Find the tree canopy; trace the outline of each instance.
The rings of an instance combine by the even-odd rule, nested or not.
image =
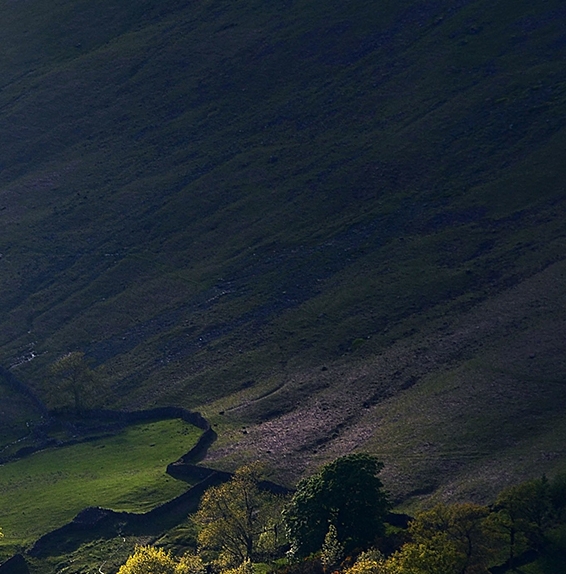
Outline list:
[[[183,557],[179,560],[171,556],[171,554],[162,549],[151,546],[142,546],[137,548],[133,555],[129,557],[125,564],[120,567],[118,574],[205,574],[206,570],[200,558],[190,555]]]
[[[230,481],[207,490],[202,497],[199,509],[193,519],[199,529],[198,542],[201,550],[216,553],[223,565],[239,565],[248,560],[253,560],[261,554],[267,554],[279,544],[278,539],[282,529],[278,527],[282,502],[280,498],[260,489],[261,467],[255,462],[237,470]]]
[[[409,526],[409,533],[412,540],[405,545],[387,561],[388,574],[406,573],[415,574],[485,574],[490,560],[493,554],[493,534],[487,530],[485,521],[489,512],[486,507],[469,503],[450,505],[439,504],[428,510],[419,512]]]
[[[503,547],[507,548],[507,561],[512,567],[516,557],[523,552],[530,549],[538,551],[546,544],[545,531],[557,520],[560,513],[560,504],[564,504],[564,499],[560,500],[561,496],[553,497],[557,490],[563,477],[559,477],[551,484],[545,477],[528,481],[507,488],[500,492],[493,507],[494,511],[490,517],[490,525],[495,533],[501,537]]]
[[[283,513],[291,548],[291,553],[298,557],[308,555],[321,549],[331,524],[335,527],[338,540],[343,546],[346,553],[355,548],[369,547],[376,538],[384,533],[384,522],[388,509],[388,503],[381,480],[377,477],[383,466],[376,457],[365,454],[355,454],[342,457],[324,466],[315,474],[300,481],[290,504]]]
[[[60,401],[62,396],[70,395],[74,409],[78,414],[86,407],[89,400],[95,395],[94,390],[99,384],[94,371],[90,368],[83,352],[75,351],[67,354],[61,357],[51,365],[50,371],[55,381],[55,392],[51,394],[57,395]]]

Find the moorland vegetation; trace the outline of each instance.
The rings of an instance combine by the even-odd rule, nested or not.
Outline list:
[[[397,509],[416,515],[421,508],[467,501],[485,508],[510,486],[565,472],[566,270],[564,230],[566,161],[566,10],[562,0],[434,0],[327,1],[123,0],[13,1],[0,1],[0,211],[0,456],[41,445],[43,429],[54,411],[78,416],[93,405],[128,411],[171,405],[202,411],[219,436],[207,455],[207,466],[227,473],[259,458],[273,479],[289,488],[346,453],[367,452],[385,464],[380,475]],[[54,551],[36,570],[71,573],[99,568],[104,553],[120,564],[140,540],[123,536]],[[172,547],[193,533],[194,525],[184,522],[149,541]],[[332,525],[312,544],[345,544],[340,524]]]
[[[426,493],[492,496],[508,482],[562,470],[564,436],[564,327],[563,160],[566,110],[562,2],[410,0],[399,2],[263,2],[185,1],[61,2],[3,2],[2,43],[9,56],[0,65],[3,81],[0,96],[0,364],[30,386],[39,402],[21,396],[4,404],[0,429],[3,445],[20,437],[53,406],[53,380],[45,375],[50,364],[70,352],[84,353],[105,385],[96,398],[110,407],[133,409],[172,404],[201,410],[221,432],[210,461],[232,471],[254,451],[288,486],[320,464],[357,448],[380,455],[398,501]],[[13,397],[13,390],[2,380],[0,394]]]

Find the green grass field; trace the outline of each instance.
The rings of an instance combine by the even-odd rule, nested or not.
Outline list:
[[[98,506],[121,511],[145,512],[187,490],[186,483],[174,480],[165,473],[166,466],[187,452],[195,443],[202,431],[178,419],[134,425],[114,436],[93,441],[40,452],[23,459],[0,466],[0,521],[5,535],[0,544],[12,547],[29,543],[45,533],[66,523],[85,507]]]

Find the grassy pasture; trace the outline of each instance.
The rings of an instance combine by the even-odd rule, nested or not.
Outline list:
[[[23,459],[0,466],[0,520],[5,536],[2,540],[2,545],[13,547],[28,544],[45,533],[66,523],[85,507],[100,506],[120,511],[145,512],[179,495],[187,488],[186,484],[171,478],[164,472],[167,464],[179,458],[194,445],[200,434],[200,430],[178,419],[134,425],[113,436],[92,441],[39,452]]]

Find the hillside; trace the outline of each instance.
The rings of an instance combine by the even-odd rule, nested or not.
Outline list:
[[[107,383],[101,397],[107,406],[130,409],[172,404],[203,411],[220,433],[208,461],[226,469],[257,456],[269,462],[280,480],[289,483],[313,467],[351,449],[370,450],[385,459],[387,485],[399,502],[419,495],[485,500],[505,484],[566,468],[563,443],[566,436],[565,256],[566,104],[566,9],[559,0],[539,2],[470,0],[314,2],[310,0],[226,2],[222,0],[22,2],[3,1],[0,70],[0,362],[51,407],[59,406],[46,373],[48,365],[67,351],[84,350]],[[25,421],[40,419],[38,406],[22,397],[3,405],[12,388],[1,386],[4,443],[26,434]]]

